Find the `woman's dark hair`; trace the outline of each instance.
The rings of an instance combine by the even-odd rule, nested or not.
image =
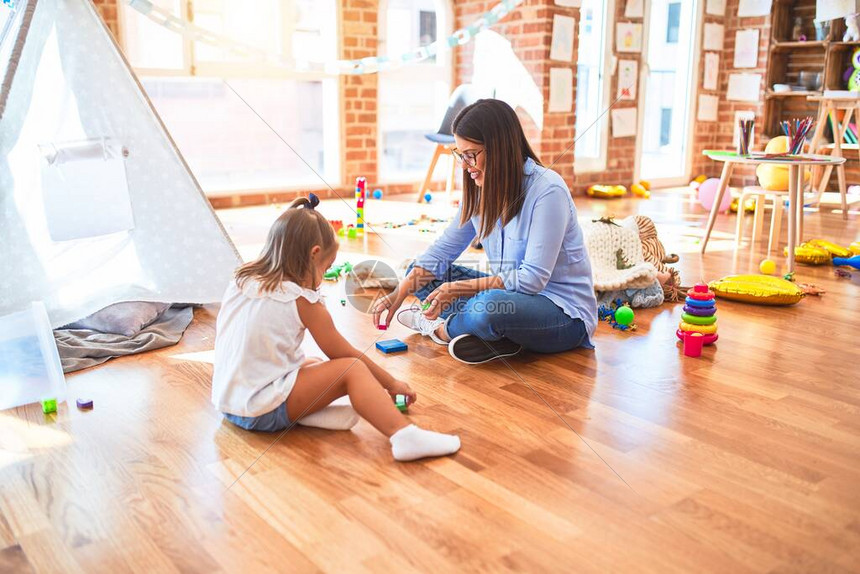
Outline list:
[[[484,146],[485,161],[483,186],[479,189],[465,169],[463,173],[463,187],[464,191],[461,215],[461,225],[477,214],[481,221],[480,238],[488,237],[498,221],[504,226],[521,211],[524,201],[523,185],[524,163],[529,157],[541,166],[539,158],[528,143],[516,113],[506,102],[494,99],[482,99],[462,109],[452,124],[453,133],[462,138]]]

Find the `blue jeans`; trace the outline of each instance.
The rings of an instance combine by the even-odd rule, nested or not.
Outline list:
[[[286,403],[283,403],[270,412],[257,416],[243,416],[227,413],[223,413],[224,418],[234,424],[246,430],[261,432],[278,432],[292,426],[287,414]]]
[[[529,350],[542,353],[554,353],[570,350],[581,346],[591,347],[583,320],[570,318],[561,308],[543,295],[531,295],[499,289],[494,289],[481,292],[471,297],[462,297],[454,300],[450,306],[442,311],[440,317],[447,319],[447,333],[452,338],[465,334],[471,334],[490,341],[506,338]],[[417,291],[414,295],[422,300],[443,283],[484,277],[488,274],[457,265],[451,265],[442,280],[435,279]]]

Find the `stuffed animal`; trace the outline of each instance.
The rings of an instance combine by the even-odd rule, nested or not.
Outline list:
[[[846,31],[843,37],[843,42],[860,41],[860,13],[848,14],[844,19],[846,26]]]
[[[846,80],[848,89],[852,91],[860,91],[860,48],[856,48],[852,53],[851,62],[851,68],[849,68],[844,76],[848,76]]]

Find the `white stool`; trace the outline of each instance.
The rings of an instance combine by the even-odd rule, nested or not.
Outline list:
[[[738,214],[736,230],[736,250],[739,246],[743,235],[744,227],[745,203],[749,198],[756,197],[756,202],[754,216],[754,221],[751,240],[753,244],[757,242],[762,231],[765,205],[766,200],[771,200],[772,214],[767,253],[769,254],[778,247],[783,211],[784,200],[788,197],[788,191],[771,191],[765,190],[758,186],[748,186],[743,188],[738,204]]]

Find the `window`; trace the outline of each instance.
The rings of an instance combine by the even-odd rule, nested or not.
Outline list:
[[[195,26],[229,39],[214,45],[183,36],[156,23],[126,5],[122,14],[124,48],[152,101],[204,190],[211,194],[323,185],[316,173],[332,185],[339,183],[338,130],[338,77],[321,72],[295,70],[304,62],[326,62],[337,58],[336,8],[334,0],[259,0],[251,11],[241,3],[215,0],[155,0],[154,5],[193,22]],[[266,54],[267,58],[245,56],[231,47],[247,46]],[[298,66],[278,65],[277,59],[297,62]]]
[[[676,44],[678,43],[680,22],[681,8],[681,3],[668,3],[668,9],[666,43]]]
[[[419,13],[419,46],[426,46],[433,43],[437,40],[437,23],[436,12],[421,10]],[[436,62],[436,56],[434,55],[427,60],[432,62]]]
[[[605,151],[607,135],[606,122],[602,122],[592,125],[606,106],[608,106],[609,90],[606,50],[608,41],[607,32],[609,25],[606,16],[609,9],[609,0],[583,0],[580,12],[579,33],[579,46],[577,60],[576,121],[576,131],[575,160],[577,169],[581,171],[599,171],[605,169]]]
[[[414,181],[422,178],[428,167],[435,145],[424,138],[425,134],[436,132],[447,108],[447,103],[451,90],[451,50],[441,50],[435,57],[389,70],[380,73],[378,114],[380,141],[380,178],[385,181]],[[448,3],[440,0],[390,0],[380,3],[380,52],[392,56],[411,51],[420,46],[425,46],[445,37],[452,32],[448,27],[451,20]]]
[[[660,147],[665,146],[669,144],[671,135],[672,113],[672,108],[661,108],[660,140]]]

